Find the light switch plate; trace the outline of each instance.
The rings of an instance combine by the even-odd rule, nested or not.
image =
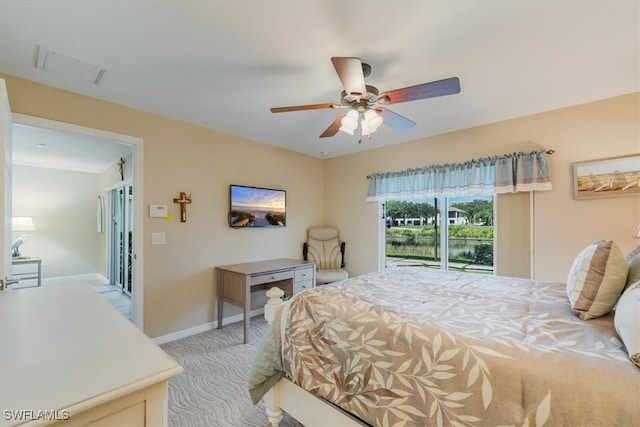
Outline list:
[[[164,244],[166,243],[166,239],[165,234],[164,232],[153,232],[152,235],[152,245],[159,245]]]

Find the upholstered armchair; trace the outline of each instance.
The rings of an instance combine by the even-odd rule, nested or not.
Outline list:
[[[345,265],[344,261],[345,243],[340,241],[337,229],[332,227],[315,227],[308,230],[307,240],[303,245],[303,259],[306,261],[312,261],[316,263],[316,285],[320,285],[329,283],[348,278],[348,273],[344,269]]]

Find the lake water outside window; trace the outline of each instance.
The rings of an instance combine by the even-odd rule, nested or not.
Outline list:
[[[494,197],[480,196],[450,197],[416,201],[387,201],[385,205],[386,227],[385,261],[387,266],[419,266],[431,268],[494,274]],[[442,216],[443,211],[448,213]]]

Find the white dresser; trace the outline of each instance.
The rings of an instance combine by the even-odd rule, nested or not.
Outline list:
[[[88,284],[71,284],[36,288],[0,291],[0,426],[60,424],[66,426],[86,425],[97,426],[166,426],[164,409],[168,379],[182,372],[182,368],[151,340],[100,297]]]

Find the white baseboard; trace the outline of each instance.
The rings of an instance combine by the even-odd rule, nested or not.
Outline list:
[[[56,285],[72,283],[83,282],[94,282],[107,283],[108,279],[103,275],[99,273],[90,273],[88,274],[75,275],[67,276],[63,276],[47,278],[42,278],[42,286]]]
[[[153,338],[153,340],[157,345],[163,344],[193,335],[215,329],[218,327],[218,322],[216,321],[204,324],[165,335]],[[223,318],[223,326],[229,324],[238,322],[243,320],[242,314],[238,314],[230,317]],[[252,317],[264,314],[264,308],[259,308],[250,312],[250,317]]]

